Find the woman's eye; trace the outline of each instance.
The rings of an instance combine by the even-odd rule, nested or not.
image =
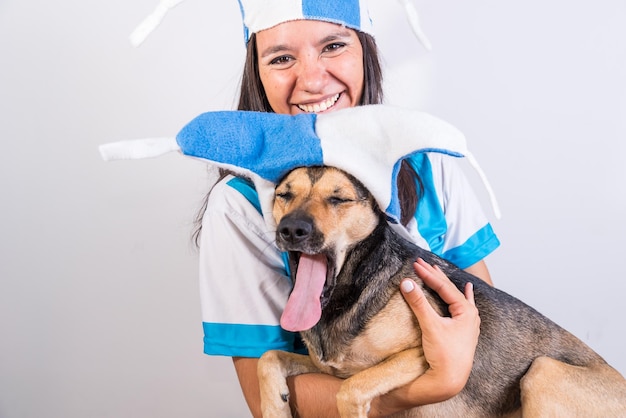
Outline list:
[[[326,52],[334,52],[339,50],[347,45],[344,43],[335,42],[337,43],[332,43],[324,47],[323,51]]]
[[[271,65],[277,65],[286,64],[292,61],[292,57],[284,55],[285,56],[280,56],[273,59],[270,62]]]

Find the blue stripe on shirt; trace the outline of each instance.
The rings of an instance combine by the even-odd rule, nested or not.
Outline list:
[[[236,324],[212,323],[203,322],[204,338],[204,353],[210,355],[217,355],[258,358],[265,352],[272,349],[307,354],[298,334],[283,330],[279,325],[258,325]]]
[[[421,153],[410,156],[409,161],[418,174],[422,183],[422,194],[419,198],[415,217],[419,234],[427,241],[430,251],[440,256],[442,255],[445,235],[447,231],[447,224],[443,210],[439,201],[434,183],[432,172],[432,167],[429,159],[425,153]]]
[[[261,215],[262,213],[261,205],[259,199],[258,194],[252,182],[244,178],[238,177],[234,177],[227,182],[228,185],[241,193],[255,208]]]
[[[495,234],[490,224],[487,224],[474,234],[464,243],[460,246],[451,249],[440,255],[445,259],[457,265],[459,268],[464,269],[471,266],[477,262],[483,259],[492,252],[500,245],[500,241]]]

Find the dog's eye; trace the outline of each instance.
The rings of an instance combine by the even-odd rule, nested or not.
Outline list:
[[[288,201],[293,199],[293,193],[289,192],[278,192],[277,194],[276,192],[276,197],[281,199],[285,201]]]
[[[344,203],[352,202],[354,200],[336,196],[332,196],[327,199],[328,203],[329,203],[334,206],[337,206]]]

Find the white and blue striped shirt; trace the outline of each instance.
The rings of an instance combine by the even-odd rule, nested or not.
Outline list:
[[[275,349],[300,352],[304,349],[298,335],[281,329],[279,321],[292,287],[291,280],[287,271],[285,255],[274,246],[275,231],[270,231],[261,215],[257,194],[252,184],[240,178],[228,177],[216,185],[212,191],[204,217],[200,248],[200,282],[204,335],[204,353],[211,355],[258,357],[268,350]],[[422,153],[410,157],[410,161],[419,175],[424,187],[414,218],[407,227],[408,233],[416,244],[464,268],[468,267],[483,259],[500,245],[456,158],[438,153]]]

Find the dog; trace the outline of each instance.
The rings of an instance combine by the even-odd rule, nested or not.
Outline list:
[[[276,186],[273,214],[277,224],[276,243],[280,250],[288,252],[294,287],[281,319],[282,328],[300,332],[309,356],[273,350],[259,358],[258,369],[263,417],[291,417],[286,376],[321,371],[344,379],[337,397],[337,405],[342,417],[366,417],[373,398],[413,381],[429,368],[421,348],[421,333],[415,317],[399,291],[400,280],[410,276],[422,287],[431,305],[442,315],[448,315],[447,306],[435,292],[424,286],[412,267],[418,257],[440,268],[460,290],[469,282],[473,283],[476,304],[481,319],[480,334],[472,370],[464,389],[451,399],[435,404],[417,407],[396,416],[424,417],[626,417],[626,380],[587,345],[529,306],[403,238],[392,228],[369,191],[353,176],[331,166],[295,168]]]

